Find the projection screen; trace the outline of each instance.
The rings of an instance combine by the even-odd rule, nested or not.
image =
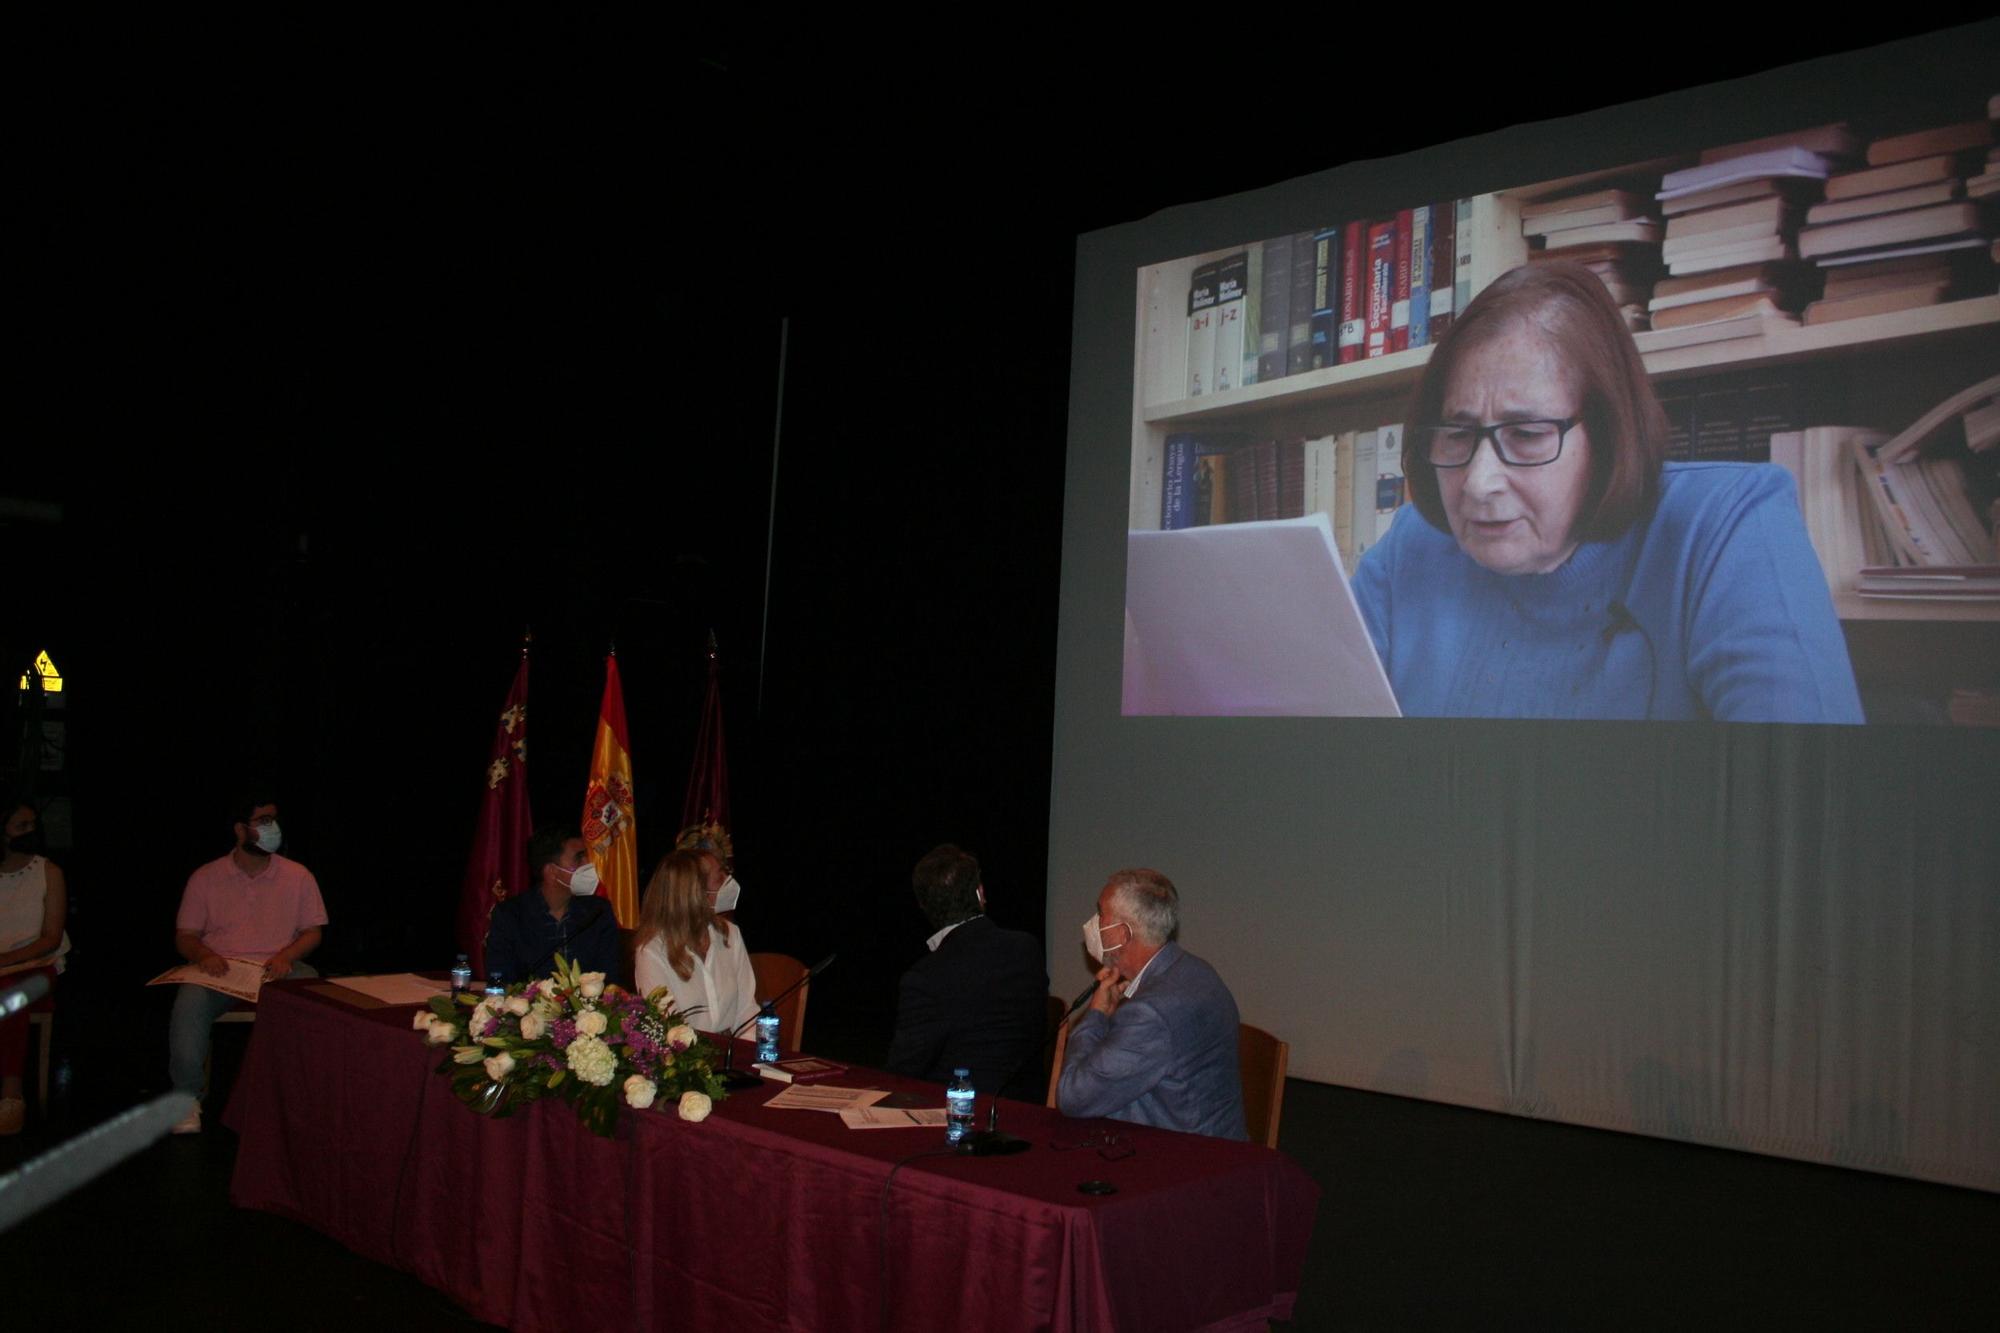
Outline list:
[[[2000,733],[1989,724],[2000,687],[2000,601],[1981,596],[1983,571],[1881,568],[1886,594],[1861,582],[1879,549],[1824,540],[1862,512],[1867,452],[1945,413],[1910,457],[1952,463],[1972,502],[1990,501],[1992,455],[1970,446],[1982,419],[1951,403],[2000,372],[1992,201],[1975,194],[1990,142],[2000,23],[1987,22],[1682,93],[1342,167],[1081,237],[1078,249],[1051,820],[1049,970],[1059,992],[1088,980],[1077,929],[1110,870],[1148,864],[1179,885],[1185,947],[1218,967],[1246,1020],[1288,1040],[1294,1077],[2000,1190]],[[1690,233],[1668,227],[1659,185],[1713,149],[1845,123],[1852,152],[1806,183],[1764,190],[1785,255],[1748,332],[1672,336],[1673,318],[1634,337],[1675,438],[1668,465],[1791,471],[1770,493],[1795,508],[1833,644],[1851,673],[1853,708],[1732,712],[1696,689],[1672,709],[1660,704],[1682,663],[1677,621],[1626,634],[1611,606],[1580,633],[1634,659],[1645,687],[1598,711],[1547,706],[1400,707],[1454,661],[1380,653],[1396,703],[1319,687],[1319,666],[1385,647],[1364,598],[1340,600],[1367,569],[1334,523],[1255,507],[1287,490],[1334,495],[1326,475],[1287,478],[1285,454],[1316,440],[1322,464],[1362,442],[1410,451],[1411,404],[1434,344],[1186,392],[1188,364],[1253,366],[1189,356],[1195,277],[1275,238],[1309,239],[1460,202],[1488,249],[1473,296],[1547,241],[1550,206],[1593,195],[1640,197],[1670,250],[1595,268],[1625,318],[1647,323]],[[1932,190],[1941,199],[1875,212],[1825,181],[1872,170],[1875,145],[1946,129]],[[1220,654],[1267,695],[1216,702],[1195,677]],[[1691,556],[1674,569],[1682,589],[1637,614],[1691,617],[1704,565]],[[1852,246],[1833,226],[1946,206],[1958,222],[1898,222]],[[1384,523],[1427,529],[1446,559],[1477,537],[1387,504]],[[1141,548],[1227,537],[1237,553],[1172,563]],[[1759,252],[1753,217],[1713,247],[1723,258]],[[1810,305],[1911,287],[1919,273],[1926,291],[1807,315]],[[1281,550],[1247,524],[1313,529]],[[1528,414],[1528,403],[1459,421],[1481,430]],[[1224,588],[1222,601],[1174,607],[1180,589]],[[1210,455],[1227,459],[1197,503],[1193,480]],[[1313,643],[1274,646],[1255,637],[1275,626]],[[1814,231],[1837,249],[1799,257],[1800,237]],[[1966,579],[1947,597],[1908,580]],[[1818,488],[1851,459],[1847,493]],[[1474,439],[1477,469],[1502,443]]]

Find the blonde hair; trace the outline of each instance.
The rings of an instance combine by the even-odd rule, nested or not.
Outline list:
[[[647,884],[640,909],[635,948],[642,948],[655,937],[662,939],[670,968],[684,981],[691,979],[693,966],[690,956],[712,926],[720,930],[726,948],[732,943],[729,924],[715,915],[706,896],[701,852],[683,848],[663,857]]]

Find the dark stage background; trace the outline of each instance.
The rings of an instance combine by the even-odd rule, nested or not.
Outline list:
[[[830,1054],[880,1059],[900,971],[923,947],[907,871],[934,842],[958,840],[982,857],[994,917],[1042,934],[1074,235],[1174,203],[1943,26],[1958,15],[1906,8],[1839,35],[1635,35],[1648,54],[1612,67],[1526,34],[1467,33],[1484,63],[1421,101],[1343,118],[1339,132],[1253,134],[1231,115],[1175,128],[1169,52],[1140,63],[1029,41],[923,56],[847,35],[508,31],[276,40],[250,61],[242,44],[68,44],[26,101],[15,438],[0,496],[60,505],[60,521],[4,518],[7,671],[45,646],[66,676],[68,751],[47,787],[74,797],[72,972],[64,982],[64,1134],[165,1086],[164,997],[135,987],[172,961],[171,919],[188,870],[228,848],[226,796],[253,775],[275,784],[291,851],[317,873],[333,920],[316,961],[327,971],[444,967],[492,729],[526,626],[534,631],[529,732],[533,806],[542,821],[577,817],[608,646],[616,640],[631,721],[642,870],[667,848],[679,818],[713,629],[721,648],[744,930],[753,947],[842,960],[814,989],[810,1025]],[[772,462],[785,319],[782,451]]]

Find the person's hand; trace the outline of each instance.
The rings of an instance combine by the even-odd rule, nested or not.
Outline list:
[[[219,977],[224,976],[228,970],[228,961],[219,955],[211,953],[198,962],[197,966],[208,975]]]
[[[268,982],[281,978],[289,972],[292,962],[282,954],[278,954],[268,959],[264,965],[263,972],[263,981]]]
[[[1123,998],[1127,984],[1114,966],[1106,965],[1097,972],[1098,987],[1091,997],[1090,1008],[1110,1018]]]

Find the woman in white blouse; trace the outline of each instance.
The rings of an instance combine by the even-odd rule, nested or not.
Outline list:
[[[645,996],[663,985],[671,992],[673,1005],[699,1029],[729,1032],[750,1020],[758,1010],[753,969],[741,932],[714,914],[712,897],[706,891],[701,852],[681,849],[663,857],[647,885],[640,909],[634,971],[637,992]]]

